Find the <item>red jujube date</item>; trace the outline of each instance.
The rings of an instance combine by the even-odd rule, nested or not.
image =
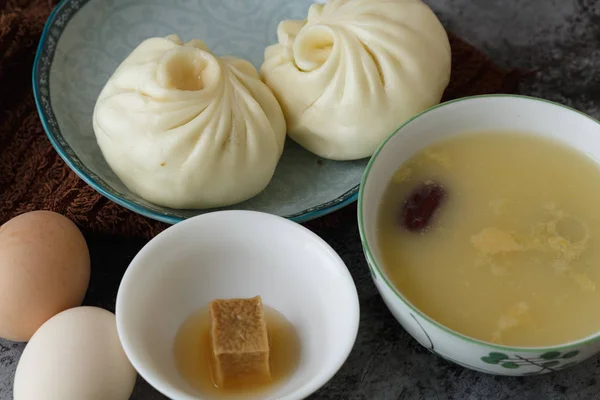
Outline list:
[[[426,231],[434,215],[447,196],[447,193],[444,187],[438,183],[429,181],[422,184],[415,188],[407,197],[402,206],[400,214],[400,222],[401,226],[409,231],[422,233]]]

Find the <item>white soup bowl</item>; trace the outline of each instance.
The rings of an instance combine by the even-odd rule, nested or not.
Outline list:
[[[381,200],[388,185],[397,169],[416,153],[437,141],[456,135],[472,132],[518,131],[555,139],[595,160],[600,160],[600,123],[586,115],[562,105],[539,99],[510,95],[488,95],[461,99],[441,104],[428,110],[405,123],[381,145],[372,158],[365,172],[359,193],[358,220],[363,249],[376,286],[389,309],[402,326],[421,344],[441,357],[468,368],[492,374],[517,376],[542,374],[570,367],[600,352],[600,332],[578,341],[550,347],[512,347],[496,345],[471,338],[454,331],[431,319],[413,305],[394,287],[382,266],[381,256],[377,244],[377,216]]]

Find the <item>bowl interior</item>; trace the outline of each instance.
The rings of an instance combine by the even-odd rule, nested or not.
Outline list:
[[[393,302],[402,302],[422,317],[449,332],[447,328],[430,319],[409,303],[391,283],[387,276],[381,260],[377,239],[377,217],[381,200],[393,175],[398,168],[413,155],[424,148],[439,140],[463,133],[484,133],[507,131],[529,133],[557,140],[579,151],[597,161],[600,160],[600,124],[593,119],[570,108],[543,100],[520,96],[504,95],[494,95],[465,98],[443,104],[426,111],[404,125],[383,144],[375,154],[366,170],[359,195],[359,225],[365,251],[380,275],[395,295],[385,300]]]
[[[171,223],[202,213],[198,210],[176,210],[153,205],[128,190],[108,166],[96,142],[92,126],[92,115],[96,99],[106,82],[124,58],[142,41],[148,37],[178,34],[185,41],[195,38],[203,39],[217,55],[231,55],[249,60],[258,68],[263,63],[265,47],[276,42],[277,25],[282,19],[305,18],[311,0],[172,0],[167,4],[157,1],[135,0],[63,0],[50,18],[42,38],[34,70],[34,89],[42,121],[53,144],[61,156],[87,183],[112,200],[140,214]],[[335,162],[320,159],[289,140],[271,184],[260,194],[234,208],[262,211],[298,220],[305,220],[333,210],[355,200],[359,182],[368,160]]]
[[[216,298],[225,298],[262,296],[263,303],[281,312],[296,328],[301,341],[301,363],[291,378],[268,394],[267,399],[301,399],[328,381],[344,362],[352,347],[357,333],[359,308],[356,290],[351,277],[343,262],[327,244],[311,232],[297,224],[268,214],[240,211],[223,211],[192,218],[170,228],[153,239],[136,257],[127,270],[118,293],[116,314],[120,336],[127,354],[136,368],[147,381],[169,397],[176,399],[204,398],[182,379],[176,369],[173,353],[174,337],[186,318]]]

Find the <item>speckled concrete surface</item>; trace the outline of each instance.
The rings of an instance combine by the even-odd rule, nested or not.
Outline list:
[[[359,291],[361,306],[361,326],[356,345],[346,364],[332,381],[310,399],[316,400],[337,399],[357,400],[362,399],[395,400],[410,399],[600,399],[600,359],[594,359],[571,369],[551,375],[523,378],[507,378],[484,375],[452,365],[423,349],[404,332],[388,312],[371,281],[362,253],[356,223],[317,232],[338,251],[351,270]],[[600,64],[600,1],[590,0],[429,0],[431,4],[447,27],[480,48],[501,65],[539,71],[523,84],[521,92],[571,105],[596,117],[600,118],[600,75],[595,70]],[[131,258],[142,247],[143,242],[124,243],[113,238],[88,236],[93,262],[92,284],[85,302],[114,310],[114,299],[122,273]],[[12,400],[12,379],[23,345],[0,341],[0,400]],[[140,380],[131,399],[137,400],[166,399]]]

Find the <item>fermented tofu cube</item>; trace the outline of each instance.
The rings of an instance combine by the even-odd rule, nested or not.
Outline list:
[[[262,301],[260,296],[248,299],[213,300],[210,305],[210,328],[213,359],[213,378],[219,387],[224,387],[267,382],[272,378],[269,363],[269,347],[266,323],[264,316]]]

